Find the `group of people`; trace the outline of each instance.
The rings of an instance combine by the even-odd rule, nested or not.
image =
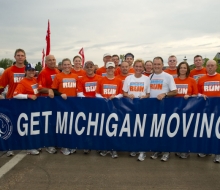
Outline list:
[[[182,97],[186,99],[192,97],[201,96],[205,98],[212,96],[220,96],[220,92],[212,88],[212,84],[220,83],[220,74],[216,73],[217,65],[216,61],[210,59],[206,64],[206,69],[203,65],[203,60],[201,55],[196,55],[194,58],[195,69],[191,70],[187,62],[182,62],[177,65],[177,58],[173,55],[169,56],[168,61],[168,67],[163,71],[164,61],[161,56],[155,57],[151,62],[150,60],[145,62],[141,59],[134,60],[134,55],[131,53],[126,53],[124,62],[123,60],[119,66],[119,56],[106,53],[103,57],[103,66],[95,71],[95,64],[91,61],[86,61],[83,68],[81,67],[82,63],[81,57],[77,55],[73,59],[74,67],[72,67],[71,60],[67,58],[63,59],[58,71],[54,55],[48,55],[45,60],[46,66],[35,79],[35,67],[31,64],[24,65],[26,55],[24,49],[16,49],[14,56],[16,61],[14,65],[5,70],[0,79],[0,93],[4,92],[4,88],[8,87],[6,98],[29,99],[35,100],[39,96],[48,96],[52,98],[55,96],[60,96],[64,99],[70,97],[91,97],[111,99],[124,97],[132,99],[135,98],[156,98],[160,101],[167,97]],[[161,161],[167,161],[171,153],[167,152],[163,153],[159,152],[154,152],[151,158],[156,160],[162,154]],[[105,156],[110,152],[113,159],[118,157],[117,151],[110,151],[104,150],[99,152],[100,156]],[[77,150],[63,147],[60,151],[65,155],[69,155]],[[47,147],[46,152],[53,154],[57,152],[56,147]],[[143,161],[146,156],[146,152],[139,152],[138,160]],[[27,150],[27,154],[40,154],[38,149]],[[190,155],[187,153],[175,153],[181,158],[186,158]],[[215,155],[214,162],[219,164],[220,160],[220,155]],[[8,151],[6,155],[10,156],[14,155],[13,151]],[[129,156],[136,156],[138,152],[131,152]],[[204,157],[207,155],[199,152],[198,156]],[[86,154],[90,150],[84,150]]]

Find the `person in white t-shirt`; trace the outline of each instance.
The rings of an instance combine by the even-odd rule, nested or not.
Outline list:
[[[132,99],[135,98],[149,98],[150,88],[150,82],[149,77],[146,76],[142,74],[144,70],[144,61],[141,59],[136,59],[133,66],[134,67],[135,73],[126,77],[123,86],[123,93],[124,97],[127,97]],[[145,152],[140,152],[140,154],[138,158],[139,161],[143,161],[144,160],[146,156]],[[132,152],[131,151],[130,156],[136,156],[136,152]]]
[[[163,64],[163,59],[160,57],[155,57],[153,61],[153,67],[154,73],[149,76],[150,80],[150,98],[157,98],[158,100],[162,100],[166,97],[171,97],[176,95],[177,93],[177,88],[172,75],[171,75],[167,73],[162,70],[164,65]],[[169,158],[169,152],[165,152],[162,157],[161,160],[162,161],[167,161]],[[153,159],[157,159],[161,152],[156,152],[150,157]]]

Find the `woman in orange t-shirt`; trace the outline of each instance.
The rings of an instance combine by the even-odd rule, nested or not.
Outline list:
[[[73,97],[77,96],[77,82],[78,76],[75,74],[71,73],[71,69],[72,67],[70,59],[66,58],[62,60],[62,73],[57,74],[54,79],[52,86],[52,90],[53,90],[55,96],[60,96],[64,99],[67,99],[68,96],[72,96]],[[61,153],[62,153],[65,155],[69,155],[76,152],[76,149],[62,148],[61,149]]]
[[[38,86],[37,79],[33,76],[35,76],[35,71],[36,73],[34,66],[33,66],[29,63],[28,63],[25,68],[25,76],[19,83],[16,88],[14,92],[13,97],[17,99],[30,99],[35,100],[39,94],[38,91]],[[29,149],[31,150],[27,150],[27,154],[38,155],[39,153],[40,152],[36,149]]]
[[[178,65],[177,70],[177,78],[174,79],[175,82],[177,87],[178,93],[176,96],[177,97],[183,97],[186,99],[188,99],[190,97],[196,97],[198,94],[198,90],[196,82],[194,78],[189,77],[190,71],[190,70],[189,66],[187,62],[182,62]],[[188,158],[189,154],[190,153],[176,153],[176,155],[183,159],[184,159]]]
[[[176,96],[177,97],[185,97],[183,98],[188,99],[190,97],[194,97],[198,95],[198,90],[196,82],[194,78],[189,77],[190,71],[190,70],[189,66],[187,62],[182,62],[178,65],[177,70],[177,78],[174,79],[175,82],[177,87],[178,93]]]
[[[74,65],[72,69],[71,70],[72,73],[75,74],[80,78],[84,76],[86,74],[85,70],[82,69],[82,58],[81,57],[77,55],[77,57],[76,55],[73,59],[73,63]]]

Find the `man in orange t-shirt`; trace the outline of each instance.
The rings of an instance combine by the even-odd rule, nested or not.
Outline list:
[[[204,97],[205,99],[208,97],[220,97],[220,74],[216,73],[217,68],[217,64],[215,60],[208,60],[206,64],[206,66],[207,74],[200,78],[199,77],[198,83],[198,87],[199,95]],[[215,157],[213,161],[216,163],[220,163],[220,155],[215,155]],[[207,156],[206,155],[206,154],[199,153],[198,156],[203,157]]]
[[[98,81],[102,78],[101,76],[94,73],[95,67],[93,62],[92,61],[88,61],[86,62],[85,63],[84,68],[86,72],[86,75],[78,80],[78,85],[77,83],[78,89],[77,96],[80,97],[95,97],[96,93],[97,85]]]
[[[125,61],[123,61],[120,66],[120,74],[115,77],[118,78],[122,80],[122,83],[124,83],[125,78],[129,75],[128,71],[129,73],[129,64]]]
[[[53,97],[54,95],[53,91],[51,90],[51,86],[56,75],[60,73],[58,69],[56,69],[56,60],[54,56],[55,55],[48,55],[45,60],[46,66],[40,73],[38,76],[39,91],[41,94],[41,96],[46,96]]]
[[[3,74],[0,81],[0,95],[4,90],[4,89],[8,84],[8,91],[6,97],[7,98],[13,98],[13,95],[14,91],[18,84],[23,78],[25,74],[25,67],[24,62],[26,58],[26,54],[24,50],[22,49],[17,49],[15,52],[14,57],[16,61],[14,65],[6,69]]]
[[[129,72],[128,70],[129,75],[132,74],[136,73],[135,72],[134,67],[133,69],[134,55],[131,53],[127,53],[125,56],[125,60],[129,65]],[[121,74],[121,72],[120,68],[117,68],[115,72],[115,74],[116,76]]]
[[[112,59],[112,58],[111,54],[107,53],[103,55],[103,58],[104,66],[96,70],[96,74],[102,76],[106,76],[106,63],[111,61]]]
[[[57,69],[56,68],[56,60],[54,56],[55,55],[47,55],[45,61],[46,67],[42,70],[38,76],[38,89],[40,93],[41,96],[48,96],[51,98],[55,97],[54,96],[53,89],[52,91],[51,86],[56,75],[57,74],[61,72]],[[51,154],[54,154],[58,151],[54,148],[56,147],[48,147],[47,146],[46,151]]]
[[[173,78],[176,78],[177,76],[177,70],[176,66],[177,64],[177,60],[176,56],[173,55],[169,56],[168,61],[168,63],[169,67],[168,67],[163,71],[173,76]]]
[[[205,68],[202,66],[203,62],[202,56],[201,55],[197,55],[194,57],[194,61],[195,69],[191,70],[190,75],[190,77],[194,78],[197,82],[199,78],[207,74],[207,72],[206,68]]]

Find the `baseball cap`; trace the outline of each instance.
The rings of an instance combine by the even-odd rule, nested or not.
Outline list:
[[[25,68],[25,71],[30,70],[35,70],[35,67],[32,65],[34,64],[28,63]]]
[[[107,53],[103,55],[103,58],[109,56],[111,56],[111,54]]]
[[[113,67],[115,68],[115,63],[113,62],[107,62],[106,67],[106,68]]]

